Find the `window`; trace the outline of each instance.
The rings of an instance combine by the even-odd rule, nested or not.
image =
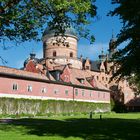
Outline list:
[[[55,89],[54,92],[54,94],[58,94],[59,90],[58,92],[58,89]]]
[[[46,93],[47,91],[45,90],[47,89],[43,87],[41,90],[41,93]]]
[[[56,57],[57,53],[56,55],[56,51],[53,51],[53,57]]]
[[[101,72],[104,72],[104,69],[101,69]]]
[[[106,76],[106,81],[108,81],[108,78]]]
[[[75,95],[78,96],[78,89],[75,89]]]
[[[99,80],[99,77],[97,75],[97,80]]]
[[[91,68],[88,66],[86,66],[86,69],[89,70]]]
[[[12,88],[14,91],[18,90],[18,85],[14,83],[12,87]]]
[[[84,84],[84,79],[82,79],[81,78],[80,83]]]
[[[100,92],[98,92],[98,98],[100,98]]]
[[[32,86],[30,85],[27,86],[27,91],[30,92],[32,92]]]
[[[103,98],[105,98],[105,93],[103,93]]]
[[[68,75],[64,75],[64,81],[68,81],[69,80],[69,76]]]
[[[71,51],[70,56],[71,57],[73,57],[73,53]]]
[[[82,96],[86,95],[85,94],[83,89],[82,92]]]
[[[102,77],[103,82],[104,81],[104,77]]]
[[[92,91],[90,91],[89,96],[92,97]]]
[[[65,94],[68,95],[68,90],[65,90]]]

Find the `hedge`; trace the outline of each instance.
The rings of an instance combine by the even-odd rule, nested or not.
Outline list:
[[[3,115],[16,115],[14,114],[21,115],[30,115],[37,116],[53,114],[68,114],[81,113],[96,112],[109,112],[110,110],[110,104],[108,103],[96,103],[86,102],[72,101],[54,100],[48,100],[30,99],[24,99],[6,98],[2,97],[1,99],[0,97],[0,114]]]

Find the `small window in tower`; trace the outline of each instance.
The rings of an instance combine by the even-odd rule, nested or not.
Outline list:
[[[99,80],[99,77],[97,75],[97,80]]]
[[[73,57],[73,53],[71,51],[70,56],[71,57]]]
[[[56,55],[56,51],[53,51],[53,57],[56,57],[57,53]]]
[[[102,77],[103,82],[104,81],[104,77]]]

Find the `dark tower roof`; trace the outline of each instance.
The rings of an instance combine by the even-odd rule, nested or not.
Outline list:
[[[116,44],[116,37],[115,39],[113,32],[112,34],[112,38],[110,39],[109,46],[109,51],[114,51]]]
[[[68,36],[72,36],[76,38],[77,38],[77,34],[75,29],[73,27],[69,27],[65,29],[65,31],[64,35]],[[53,36],[57,33],[60,32],[56,29],[50,29],[50,27],[47,27],[44,32],[43,35],[43,37],[47,35],[48,36]],[[61,36],[61,33],[60,34]]]

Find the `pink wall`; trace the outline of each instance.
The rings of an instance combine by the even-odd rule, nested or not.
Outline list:
[[[74,99],[76,100],[80,99],[78,100],[89,100],[94,101],[103,102],[106,101],[104,102],[110,101],[110,94],[108,92],[102,91],[91,90],[78,88],[75,88],[74,91]],[[75,89],[79,90],[78,91],[78,95],[76,95],[76,90]]]
[[[56,84],[48,83],[33,81],[25,80],[10,78],[6,78],[0,77],[0,94],[6,94],[11,95],[9,94],[18,95],[16,96],[21,95],[29,96],[29,99],[31,95],[32,96],[51,99],[60,99],[69,100],[73,100],[74,97],[74,100],[84,101],[106,102],[110,102],[110,94],[107,92],[98,91],[92,90],[93,91],[86,89],[74,88],[74,95],[73,92],[73,87],[71,86],[60,85]],[[13,86],[13,84],[18,84],[18,90],[14,91],[12,88]],[[32,91],[30,92],[27,91],[27,87],[28,85],[32,86]],[[42,93],[41,90],[42,88],[46,88],[46,93]],[[78,94],[76,97],[75,93],[75,89],[78,89]],[[65,92],[67,89],[68,93],[66,94]],[[84,90],[84,95],[82,95],[82,93]],[[54,92],[55,89],[58,92]],[[90,95],[91,92],[91,97]],[[99,92],[99,96],[98,94]]]

